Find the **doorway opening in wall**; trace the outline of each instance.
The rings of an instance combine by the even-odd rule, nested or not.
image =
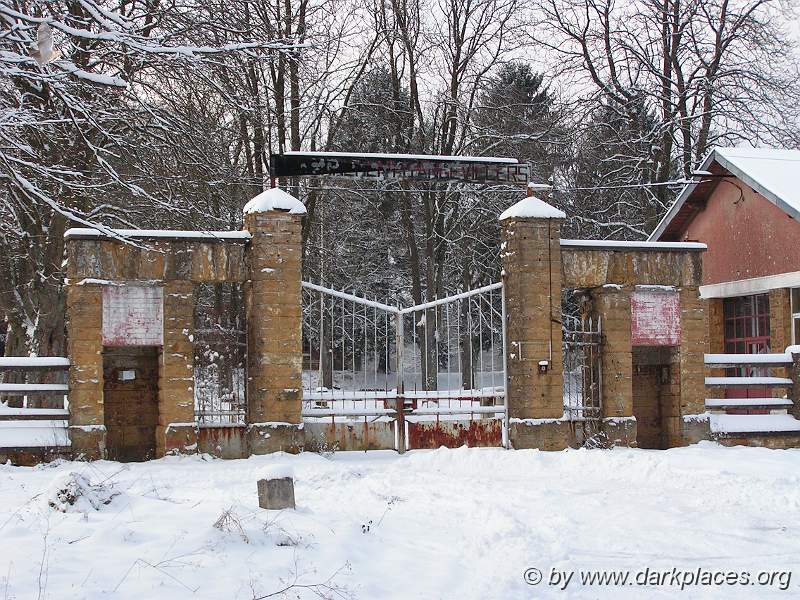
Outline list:
[[[792,333],[791,338],[793,345],[800,344],[800,288],[793,288],[791,291],[791,329]]]
[[[633,386],[633,411],[637,425],[637,447],[647,449],[665,449],[669,447],[666,433],[670,419],[680,418],[680,391],[677,371],[672,367],[677,364],[676,348],[665,346],[633,346],[632,350]]]
[[[159,348],[152,346],[125,346],[121,347],[103,347],[104,398],[104,424],[106,428],[106,443],[108,459],[123,462],[138,462],[155,458],[156,442],[156,429],[158,422],[158,406]]]
[[[769,295],[765,293],[755,295],[743,296],[724,299],[723,306],[724,332],[725,354],[762,354],[771,352],[770,333],[770,314]],[[726,398],[760,398],[771,395],[770,391],[762,386],[750,386],[742,388],[726,389]],[[749,367],[726,368],[726,376],[738,377],[769,376],[769,368]],[[766,409],[729,409],[729,412],[735,411],[753,413],[767,413]]]

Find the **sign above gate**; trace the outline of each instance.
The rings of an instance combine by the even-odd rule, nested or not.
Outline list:
[[[332,175],[361,178],[396,179],[431,181],[459,181],[469,183],[494,183],[527,184],[529,180],[529,166],[511,158],[390,154],[319,152],[293,152],[274,154],[270,156],[270,172],[272,178]]]
[[[120,286],[108,285],[103,288],[102,307],[102,338],[104,346],[158,346],[163,344],[163,288],[155,286]]]
[[[631,346],[676,346],[681,344],[680,303],[678,292],[668,290],[658,291],[635,291],[631,296]]]

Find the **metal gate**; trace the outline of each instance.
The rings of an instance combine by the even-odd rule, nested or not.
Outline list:
[[[311,423],[325,422],[335,435],[338,425],[346,426],[362,448],[394,446],[398,450],[444,446],[486,446],[507,445],[505,393],[505,317],[503,285],[498,283],[430,302],[406,308],[305,282],[303,288],[303,421]]]
[[[601,384],[601,321],[592,317],[578,317],[563,315],[564,407],[565,415],[573,425],[577,438],[587,445],[599,443],[597,436],[601,434],[602,405]]]

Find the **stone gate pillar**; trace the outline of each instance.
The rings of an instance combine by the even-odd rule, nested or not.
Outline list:
[[[198,437],[195,424],[194,405],[194,285],[191,281],[179,280],[172,280],[164,282],[163,297],[163,344],[159,362],[158,405],[159,409],[158,426],[156,438],[156,456],[160,457],[173,452],[189,452],[192,448],[196,449]]]
[[[279,188],[272,188],[255,197],[244,207],[244,227],[252,236],[247,252],[248,281],[245,288],[248,350],[247,369],[247,405],[248,441],[251,453],[258,454],[281,450],[294,451],[303,445],[301,407],[302,393],[301,244],[301,221],[307,210],[300,201]]]
[[[708,315],[705,309],[706,302],[700,298],[698,282],[694,281],[695,285],[682,286],[679,291],[681,315],[681,343],[675,350],[673,361],[673,371],[677,368],[677,377],[674,378],[679,388],[679,404],[680,416],[664,418],[667,447],[681,446],[694,443],[709,438],[709,425],[708,416],[705,412],[705,399],[706,395],[704,353],[707,352],[709,327]]]
[[[499,218],[502,228],[503,249],[501,254],[503,263],[507,319],[507,368],[506,397],[509,419],[509,442],[515,448],[562,449],[570,445],[571,435],[570,423],[564,420],[561,306],[561,263],[560,226],[566,216],[563,212],[530,195],[506,211]]]
[[[106,441],[105,431],[102,329],[102,286],[98,283],[76,282],[77,264],[73,259],[68,265],[66,292],[66,303],[67,349],[70,362],[69,377],[69,433],[73,455],[77,458],[100,459],[105,457]]]
[[[632,288],[619,285],[606,285],[592,290],[594,308],[600,319],[602,335],[601,372],[601,393],[603,412],[602,428],[610,444],[635,446],[637,433],[633,409],[633,401],[631,321],[631,298]]]

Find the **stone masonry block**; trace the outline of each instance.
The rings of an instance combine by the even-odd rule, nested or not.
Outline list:
[[[295,509],[295,500],[293,479],[290,477],[283,477],[279,478],[265,479],[258,480],[257,487],[259,502],[259,506],[264,509],[276,510]]]

